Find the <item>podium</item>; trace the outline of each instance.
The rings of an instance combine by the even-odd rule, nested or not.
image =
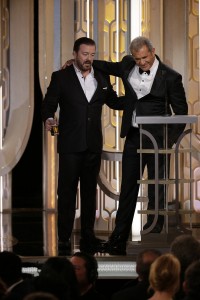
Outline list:
[[[151,142],[151,149],[143,148],[140,141],[140,148],[137,153],[140,153],[140,165],[142,165],[142,154],[147,153],[153,154],[155,158],[155,177],[153,181],[143,177],[142,170],[141,173],[140,180],[137,182],[142,186],[146,186],[152,183],[155,187],[155,208],[152,210],[144,209],[143,207],[137,211],[141,216],[141,220],[146,218],[144,217],[148,215],[153,215],[153,223],[146,229],[141,231],[141,242],[152,242],[152,238],[157,241],[164,242],[162,241],[171,242],[177,235],[184,234],[191,234],[192,224],[187,228],[182,224],[181,217],[185,214],[193,214],[194,212],[192,200],[192,187],[193,179],[191,167],[192,149],[192,125],[197,122],[197,116],[191,115],[176,115],[172,116],[144,116],[136,117],[136,121],[139,127],[140,135],[141,142],[144,136]],[[168,129],[171,124],[186,124],[185,129],[179,137],[176,143],[172,148],[168,147]],[[163,141],[163,147],[160,148],[153,134],[143,127],[149,124],[161,126],[164,128]],[[183,189],[186,184],[189,189],[190,199],[190,209],[185,210],[180,207],[181,200],[180,197],[180,190]],[[164,215],[164,227],[161,234],[151,233],[151,231],[156,224],[159,215]],[[189,163],[189,175],[187,179],[180,167],[180,161],[183,155],[187,155]],[[159,167],[158,158],[160,155],[164,155],[166,164],[164,178],[159,178],[158,174],[159,172]],[[164,185],[165,191],[164,208],[159,210],[159,192],[158,185]],[[172,169],[168,167],[169,156],[173,156],[174,163],[172,172],[174,176],[170,175]],[[181,143],[186,136],[188,141],[189,146],[186,148],[181,147]],[[173,201],[170,199],[169,190],[172,186],[173,192]],[[172,224],[168,221],[173,218]],[[148,194],[146,197],[146,202],[148,202]]]

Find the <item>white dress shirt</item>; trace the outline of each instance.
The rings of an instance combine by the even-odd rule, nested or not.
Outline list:
[[[89,103],[97,87],[97,82],[94,76],[94,71],[92,66],[91,68],[91,72],[85,77],[84,78],[80,70],[73,64],[74,68],[80,83],[83,90],[85,94],[88,101]]]
[[[149,76],[146,72],[143,72],[141,75],[139,72],[139,67],[136,65],[130,73],[128,79],[128,80],[130,83],[135,92],[136,92],[138,100],[146,95],[150,93],[153,82],[158,68],[159,62],[156,57],[151,68],[150,67],[150,72]],[[132,120],[132,126],[134,127],[138,127],[138,124],[135,122],[136,112],[134,109]]]

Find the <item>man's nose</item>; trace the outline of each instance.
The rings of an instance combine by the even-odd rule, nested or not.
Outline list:
[[[88,54],[87,57],[88,60],[92,61],[93,59],[93,55]]]
[[[139,61],[140,65],[144,65],[145,63],[145,59],[142,59]]]

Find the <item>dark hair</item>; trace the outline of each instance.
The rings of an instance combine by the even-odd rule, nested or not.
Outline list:
[[[183,275],[185,271],[188,266],[193,262],[200,259],[200,244],[198,240],[194,237],[192,235],[186,234],[182,234],[184,235],[177,236],[171,244],[170,248],[170,252],[174,254],[179,260],[181,264],[181,271]]]
[[[151,265],[155,260],[155,259],[161,255],[161,253],[159,250],[155,249],[145,249],[141,251],[140,251],[137,257],[136,262],[136,270],[139,276],[142,280],[148,280]],[[147,256],[149,257],[145,258],[145,254],[149,255]]]
[[[78,257],[82,258],[85,262],[85,266],[87,271],[87,277],[89,282],[93,284],[95,283],[98,277],[98,264],[96,258],[89,254],[84,252],[77,252],[73,254],[72,257]]]
[[[193,262],[186,270],[185,275],[185,280],[187,288],[187,293],[190,298],[191,295],[191,299],[200,299],[200,261],[195,261],[197,262]]]
[[[78,52],[80,47],[80,45],[85,44],[85,45],[89,45],[96,46],[95,41],[93,39],[86,37],[82,37],[78,39],[77,39],[74,44],[73,51]]]
[[[44,292],[33,292],[25,296],[23,300],[58,300],[58,298],[54,295],[50,293]]]
[[[20,279],[22,278],[22,263],[21,259],[18,255],[13,252],[7,251],[2,251],[4,252],[0,252],[0,278],[5,282],[7,286],[10,286]]]
[[[50,293],[56,296],[59,300],[70,299],[79,299],[79,293],[78,284],[74,268],[72,264],[69,259],[65,258],[57,257],[51,257],[43,264],[41,271],[35,281],[36,291],[42,291]]]

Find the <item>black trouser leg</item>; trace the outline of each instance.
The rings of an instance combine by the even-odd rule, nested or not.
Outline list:
[[[88,151],[85,154],[81,171],[80,184],[81,206],[81,236],[83,237],[94,236],[94,227],[96,212],[96,205],[97,185],[97,181],[100,169],[101,159],[101,153],[92,153]]]
[[[58,237],[60,241],[67,241],[70,239],[73,228],[74,221],[75,215],[77,194],[77,190],[82,162],[82,153],[74,153],[70,154],[59,154],[59,167],[58,190]]]

